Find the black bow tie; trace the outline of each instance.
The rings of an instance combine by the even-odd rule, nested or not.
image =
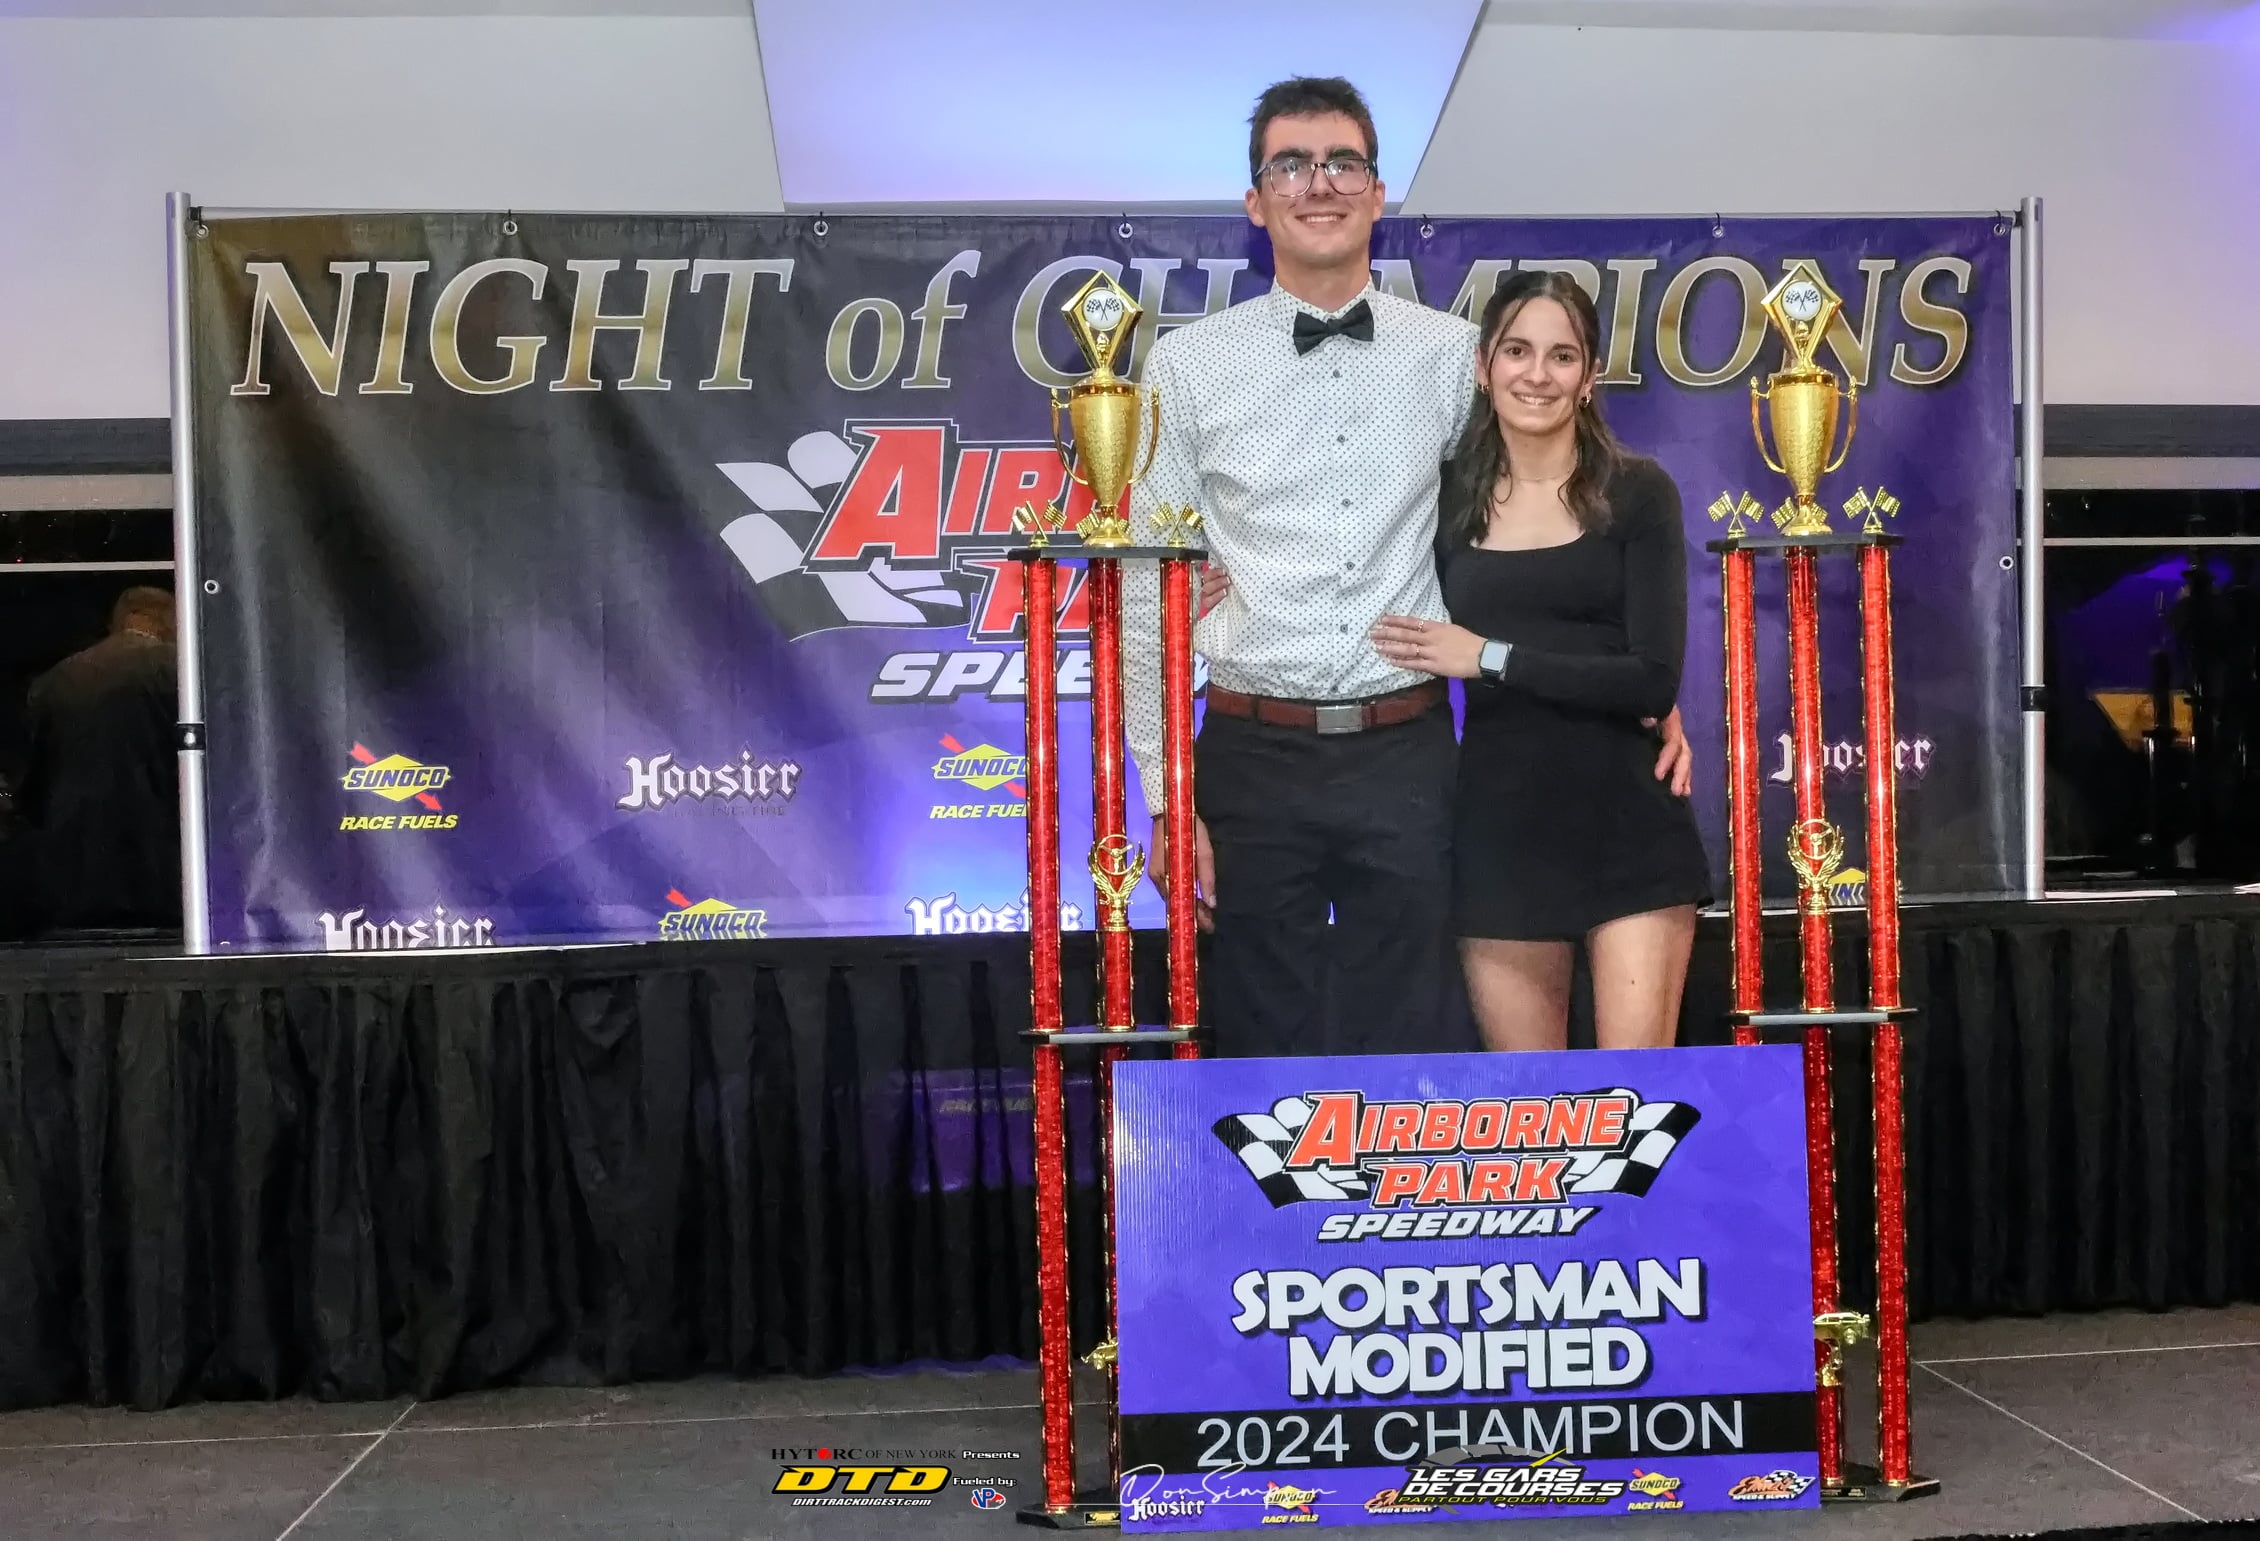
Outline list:
[[[1309,353],[1329,336],[1339,335],[1369,343],[1374,337],[1373,315],[1369,303],[1363,300],[1330,321],[1298,309],[1294,320],[1293,337],[1298,356]]]

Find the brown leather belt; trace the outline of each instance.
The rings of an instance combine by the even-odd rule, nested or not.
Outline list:
[[[1283,699],[1241,694],[1211,683],[1206,690],[1207,711],[1270,725],[1316,731],[1321,734],[1349,733],[1410,722],[1447,701],[1447,688],[1441,680],[1434,680],[1381,696],[1352,701],[1322,702]]]

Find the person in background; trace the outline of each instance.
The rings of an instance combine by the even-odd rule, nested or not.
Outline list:
[[[1585,290],[1562,273],[1517,272],[1499,287],[1484,312],[1474,412],[1446,477],[1438,552],[1450,621],[1394,612],[1372,629],[1378,651],[1397,666],[1469,681],[1453,821],[1452,920],[1484,1044],[1496,1050],[1566,1047],[1574,946],[1588,950],[1600,1048],[1665,1047],[1674,1041],[1698,906],[1708,900],[1709,869],[1689,804],[1654,776],[1658,738],[1647,723],[1672,711],[1680,681],[1686,626],[1686,571],[1680,494],[1667,472],[1617,442],[1593,399],[1600,357],[1598,316]]]
[[[1196,898],[1214,941],[1204,971],[1206,1009],[1220,1052],[1237,1056],[1439,1051],[1470,1047],[1447,930],[1455,740],[1446,687],[1433,671],[1379,654],[1367,632],[1385,612],[1443,620],[1434,551],[1440,466],[1460,436],[1474,398],[1477,328],[1467,320],[1373,288],[1370,236],[1385,203],[1373,119],[1357,89],[1341,78],[1295,78],[1264,90],[1250,119],[1248,217],[1269,236],[1276,285],[1268,292],[1158,337],[1143,376],[1160,393],[1162,425],[1151,470],[1135,494],[1134,517],[1150,537],[1157,503],[1194,505],[1230,590],[1198,621],[1195,641],[1211,672],[1196,750]],[[1158,578],[1152,563],[1129,563],[1124,574],[1126,730],[1153,823],[1148,872],[1166,872],[1158,650]],[[1677,770],[1686,753],[1674,713],[1659,775]]]
[[[173,596],[161,589],[135,586],[118,596],[105,639],[61,662],[32,683],[27,700],[28,754],[16,807],[33,879],[33,920],[41,928],[176,928],[181,920]]]

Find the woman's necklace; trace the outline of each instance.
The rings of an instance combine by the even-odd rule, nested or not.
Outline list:
[[[1507,471],[1502,471],[1495,479],[1489,500],[1489,508],[1494,515],[1504,508],[1518,487],[1527,487],[1542,494],[1550,490],[1559,492],[1575,471],[1551,478],[1518,477]]]

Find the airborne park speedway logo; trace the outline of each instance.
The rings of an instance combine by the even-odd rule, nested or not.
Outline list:
[[[1369,1102],[1358,1092],[1319,1092],[1281,1099],[1268,1112],[1229,1114],[1212,1127],[1275,1208],[1300,1203],[1366,1199],[1369,1213],[1332,1213],[1318,1227],[1318,1241],[1573,1233],[1598,1211],[1578,1198],[1606,1194],[1644,1196],[1700,1113],[1688,1103],[1644,1100],[1627,1088],[1524,1098]]]
[[[847,424],[845,438],[825,430],[794,440],[782,464],[747,461],[718,467],[755,506],[723,529],[723,539],[755,582],[767,613],[794,639],[849,627],[961,629],[975,648],[897,651],[881,663],[868,690],[873,702],[951,701],[970,696],[1018,700],[1025,695],[1025,655],[1010,646],[1023,636],[1023,571],[1004,554],[1025,541],[1013,530],[1013,514],[1022,504],[1061,506],[1071,528],[1090,508],[1089,490],[1069,479],[1055,449],[1047,444],[965,442],[953,422],[884,421]],[[1082,567],[1059,568],[1057,629],[1062,645],[1058,688],[1063,699],[1088,696],[1088,612]]]

